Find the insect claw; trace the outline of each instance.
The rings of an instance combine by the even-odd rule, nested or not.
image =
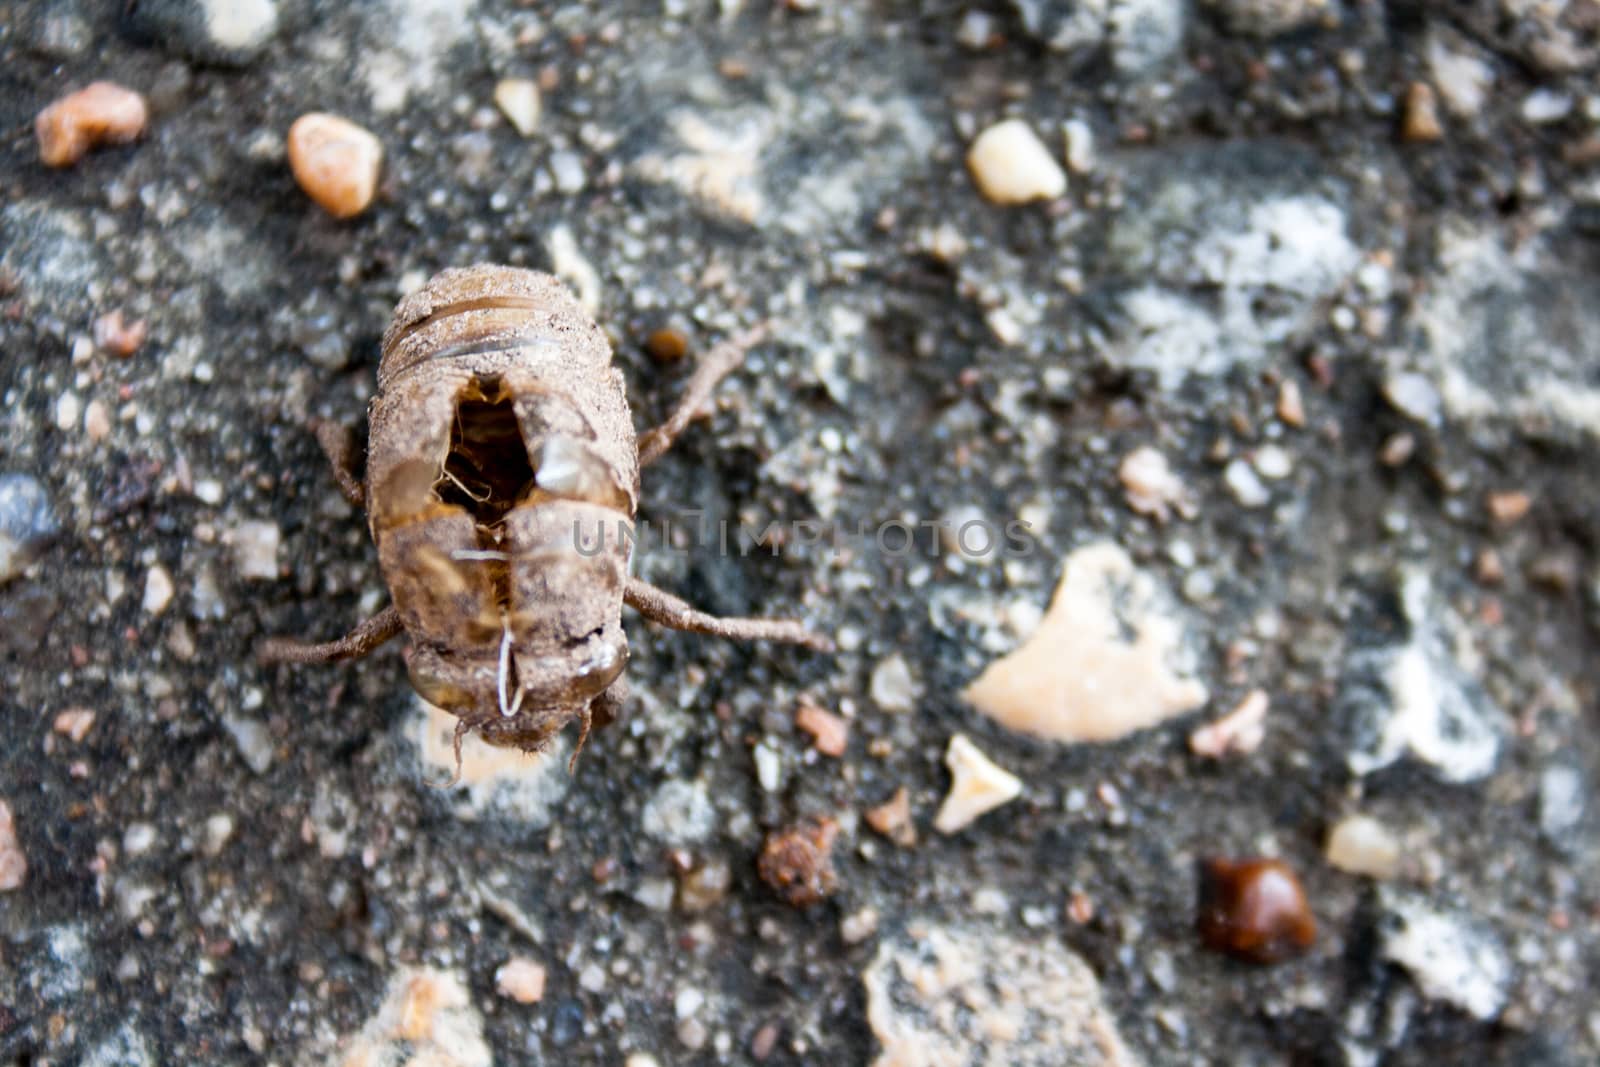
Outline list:
[[[470,728],[470,724],[466,719],[462,719],[457,722],[453,738],[454,770],[450,779],[443,783],[423,782],[430,788],[441,790],[448,790],[453,788],[461,781],[462,767],[462,754],[461,750],[463,737]]]

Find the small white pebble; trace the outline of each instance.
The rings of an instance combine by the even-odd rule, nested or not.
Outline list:
[[[999,916],[1007,914],[1010,909],[1010,900],[1004,892],[993,886],[983,886],[976,890],[972,898],[971,905],[974,912],[981,915]]]
[[[587,177],[581,157],[571,151],[559,151],[552,154],[549,161],[550,170],[558,191],[566,195],[573,195],[582,191],[587,183]]]
[[[55,406],[55,421],[57,429],[65,432],[73,430],[78,426],[82,411],[82,404],[77,395],[69,391],[63,393],[59,396]]]
[[[537,131],[542,114],[542,98],[537,84],[529,79],[507,78],[498,82],[494,91],[494,102],[521,136],[530,137]]]
[[[157,564],[150,567],[146,575],[142,604],[142,610],[151,615],[160,615],[170,603],[175,593],[174,583],[167,571],[161,565]]]
[[[1054,199],[1066,194],[1067,182],[1065,172],[1026,122],[1020,119],[1007,119],[987,128],[973,141],[967,156],[967,164],[981,194],[993,203],[1011,205],[1043,199]]]
[[[705,1002],[705,997],[699,990],[691,986],[684,986],[677,991],[674,998],[674,1013],[679,1020],[690,1018],[698,1012]]]
[[[949,222],[944,222],[921,232],[919,242],[924,251],[941,263],[950,264],[959,260],[968,252],[968,242],[959,230]]]
[[[1069,168],[1075,174],[1087,174],[1094,169],[1096,162],[1092,129],[1086,121],[1079,119],[1073,119],[1063,123],[1062,128],[1066,144],[1066,161]]]
[[[90,402],[84,412],[84,429],[86,434],[92,441],[99,442],[104,441],[110,434],[112,427],[108,406],[98,399]]]
[[[247,520],[239,523],[233,532],[233,548],[236,567],[240,576],[247,579],[274,580],[279,577],[277,557],[281,536],[278,526],[274,522],[263,520]]]
[[[150,850],[156,842],[157,836],[155,828],[149,823],[133,823],[127,827],[123,836],[123,850],[126,855],[131,856],[141,855]]]
[[[982,815],[1016,798],[1024,789],[1021,780],[995,764],[964,735],[958,734],[951,737],[944,760],[952,775],[951,788],[934,820],[934,828],[944,834],[953,834],[971,823]]]
[[[894,653],[879,662],[872,671],[869,687],[869,696],[881,710],[892,713],[906,713],[915,709],[919,688],[904,658],[898,653]]]
[[[1186,519],[1193,519],[1199,512],[1192,493],[1183,481],[1172,471],[1164,454],[1150,446],[1141,446],[1124,457],[1118,468],[1118,476],[1124,488],[1128,505],[1135,512],[1165,522],[1175,513]]]
[[[1558,121],[1566,117],[1573,110],[1573,99],[1566,94],[1542,88],[1533,91],[1523,100],[1521,112],[1524,119],[1533,124],[1544,124]]]
[[[844,918],[840,927],[841,939],[847,944],[857,944],[872,936],[878,928],[879,916],[876,910],[866,907]]]
[[[193,491],[196,498],[206,504],[213,506],[220,504],[223,498],[223,488],[220,482],[214,479],[199,479],[194,484]]]
[[[780,753],[770,744],[764,741],[754,746],[753,759],[758,783],[765,792],[774,793],[782,786],[782,766]]]
[[[1280,480],[1290,475],[1293,469],[1293,458],[1287,450],[1275,445],[1266,445],[1256,451],[1253,458],[1253,464],[1257,473],[1270,480]]]
[[[1399,842],[1389,830],[1374,818],[1359,814],[1345,817],[1331,829],[1326,847],[1326,858],[1331,865],[1341,870],[1378,879],[1389,879],[1397,874],[1400,866],[1401,850]]]
[[[215,857],[221,853],[233,836],[236,826],[233,816],[225,812],[219,812],[208,817],[205,823],[202,849],[206,855]]]
[[[1231,493],[1242,506],[1249,508],[1262,507],[1270,501],[1270,493],[1250,464],[1242,459],[1236,458],[1228,463],[1223,474],[1224,481]]]
[[[666,878],[648,878],[641,881],[632,895],[634,900],[650,910],[661,912],[669,910],[673,902],[675,890],[673,882]]]
[[[1416,422],[1429,425],[1437,423],[1440,417],[1442,402],[1439,392],[1432,381],[1423,374],[1412,372],[1401,372],[1390,377],[1384,387],[1385,398],[1399,412]]]
[[[579,987],[587,992],[597,994],[603,992],[606,986],[606,977],[604,969],[596,963],[590,963],[584,967],[578,976]]]

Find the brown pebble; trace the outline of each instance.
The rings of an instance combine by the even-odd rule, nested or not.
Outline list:
[[[759,876],[793,907],[802,908],[819,902],[832,894],[837,887],[837,878],[832,861],[832,848],[839,829],[835,819],[825,817],[804,821],[794,826],[771,832],[767,835],[757,866]]]
[[[1203,944],[1209,949],[1255,963],[1270,964],[1292,958],[1310,948],[1316,938],[1316,922],[1298,878],[1288,865],[1277,859],[1253,858],[1234,860],[1215,858],[1202,862],[1197,927]]]
[[[16,890],[24,884],[27,872],[26,858],[17,839],[12,811],[6,801],[0,799],[0,891]]]
[[[124,314],[119,308],[98,317],[92,325],[93,339],[97,348],[110,355],[120,358],[127,358],[135,354],[145,341],[147,334],[147,323],[143,320],[126,321]]]
[[[663,363],[675,362],[682,359],[687,355],[689,348],[688,338],[684,332],[672,326],[663,326],[652,331],[646,338],[645,349],[652,358]]]
[[[850,726],[848,720],[808,702],[802,701],[796,710],[795,721],[797,727],[812,736],[815,749],[825,755],[837,758],[844,755],[848,745]]]
[[[1298,428],[1305,426],[1306,416],[1301,391],[1298,385],[1292,381],[1285,381],[1280,384],[1277,405],[1277,414],[1281,421],[1290,426]]]
[[[93,83],[50,104],[37,115],[35,125],[41,160],[46,166],[59,168],[74,165],[93,147],[102,144],[123,144],[137,139],[145,130],[148,120],[148,107],[140,94],[117,84],[103,81]]]
[[[1096,913],[1092,898],[1080,890],[1075,890],[1070,895],[1066,911],[1068,917],[1075,925],[1084,925],[1091,921]]]
[[[1496,523],[1502,525],[1512,525],[1525,516],[1531,507],[1532,500],[1528,493],[1518,491],[1489,493],[1487,499],[1487,508],[1491,518]]]
[[[371,202],[375,193],[382,161],[382,145],[372,133],[342,117],[324,113],[309,113],[296,120],[288,133],[287,152],[292,171],[303,191],[336,218],[349,218],[361,213]]]
[[[1442,139],[1444,132],[1439,116],[1436,95],[1431,86],[1418,80],[1408,86],[1404,96],[1401,135],[1405,141],[1415,143],[1435,142]]]
[[[898,788],[893,796],[883,804],[867,810],[864,814],[865,820],[872,829],[902,847],[911,847],[916,844],[917,836],[911,813],[908,790],[903,786]]]

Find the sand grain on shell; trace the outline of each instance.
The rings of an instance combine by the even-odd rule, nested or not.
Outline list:
[[[1069,557],[1049,608],[1035,632],[1015,651],[991,664],[962,694],[966,700],[1007,728],[1050,740],[1070,742],[1110,741],[1198,708],[1208,699],[1206,687],[1184,669],[1185,634],[1167,599],[1150,576],[1140,571],[1122,549],[1108,542],[1084,546]]]

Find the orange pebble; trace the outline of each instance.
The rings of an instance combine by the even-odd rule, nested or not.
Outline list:
[[[114,83],[101,81],[60,98],[39,112],[35,121],[35,130],[39,145],[41,161],[47,166],[59,168],[74,165],[93,147],[100,144],[120,144],[135,141],[144,131],[148,121],[148,111],[144,98],[138,93]]]
[[[377,187],[383,152],[381,143],[370,131],[342,117],[323,113],[308,113],[295,121],[288,134],[287,153],[293,174],[304,192],[336,218],[349,218],[361,213],[371,203]]]

